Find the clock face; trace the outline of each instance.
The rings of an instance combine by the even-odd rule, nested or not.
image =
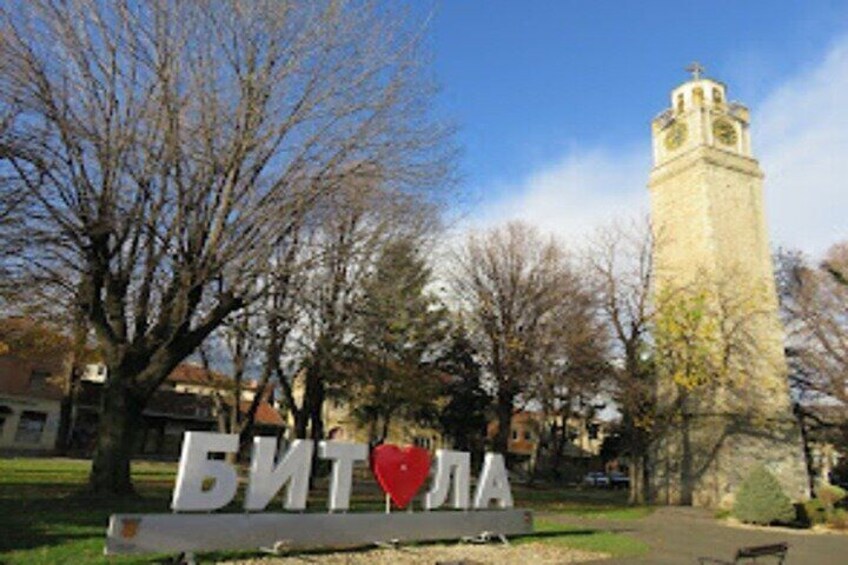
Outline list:
[[[718,119],[713,124],[713,133],[716,139],[721,143],[725,145],[735,145],[737,141],[737,133],[732,123],[725,119]]]
[[[669,128],[664,138],[664,144],[667,150],[673,150],[681,146],[687,137],[687,127],[685,123],[679,122],[674,122]]]

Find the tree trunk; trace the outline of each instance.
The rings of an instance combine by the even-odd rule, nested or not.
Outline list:
[[[691,506],[693,502],[694,484],[694,466],[693,461],[694,455],[691,440],[691,416],[684,412],[682,419],[681,433],[682,439],[682,445],[680,480],[681,487],[680,498],[680,505],[687,506]]]
[[[309,419],[309,415],[305,408],[291,410],[292,412],[294,423],[294,434],[296,439],[307,439],[307,431]]]
[[[383,418],[382,432],[381,433],[380,443],[386,443],[388,439],[391,418],[391,414],[385,414]]]
[[[73,343],[72,356],[66,379],[63,385],[63,397],[61,402],[59,423],[57,435],[57,451],[61,454],[66,454],[71,447],[71,441],[72,437],[77,396],[80,381],[84,367],[82,362],[89,329],[88,323],[82,315],[78,314],[74,320]]]
[[[119,375],[111,375],[104,387],[98,433],[89,480],[90,489],[97,493],[117,494],[122,495],[134,493],[130,472],[130,466],[136,435],[140,422],[143,403],[137,398]]]
[[[61,401],[58,428],[57,433],[56,452],[61,455],[66,455],[71,447],[72,415],[74,403],[72,397],[73,393],[72,390],[64,395]]]
[[[376,417],[371,417],[368,421],[368,428],[369,446],[378,445],[378,434],[377,430],[378,426],[378,422]]]
[[[793,409],[794,414],[797,419],[799,426],[805,460],[805,466],[807,473],[808,485],[810,489],[810,493],[815,497],[817,485],[816,476],[806,421],[803,409],[799,403],[794,403]]]
[[[563,463],[565,446],[568,441],[568,410],[564,409],[554,418],[554,422],[551,426],[550,431],[551,439],[550,464],[553,477],[558,481],[562,478],[561,464]],[[561,426],[556,423],[557,419],[561,421]]]
[[[314,393],[310,407],[310,418],[311,436],[315,443],[324,439],[324,427],[322,410],[325,397],[325,393],[323,385],[320,381],[316,380]]]
[[[649,467],[648,454],[651,440],[648,431],[636,426],[632,417],[627,416],[623,419],[626,431],[624,437],[628,446],[627,451],[630,460],[629,471],[629,492],[628,503],[635,505],[643,505],[649,500],[648,485],[648,473]]]
[[[511,394],[498,392],[498,404],[496,409],[498,420],[498,428],[494,443],[494,451],[502,454],[506,457],[508,454],[508,445],[513,407],[513,399]]]
[[[631,458],[631,463],[629,473],[630,482],[629,495],[629,503],[633,505],[645,505],[647,498],[646,494],[647,480],[647,467],[645,459],[644,451],[636,451],[634,448],[634,454]]]

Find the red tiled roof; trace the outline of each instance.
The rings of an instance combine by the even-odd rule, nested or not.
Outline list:
[[[174,383],[202,385],[216,387],[225,387],[232,382],[228,377],[220,373],[213,371],[208,371],[204,368],[198,365],[191,363],[181,363],[172,371],[167,380]]]
[[[259,425],[267,425],[271,426],[284,427],[285,423],[281,415],[267,402],[263,400],[259,404],[255,416],[255,423]],[[242,401],[240,404],[240,409],[242,413],[248,413],[250,406],[250,402],[246,401]]]
[[[181,363],[172,372],[168,377],[168,382],[183,384],[190,384],[220,388],[229,388],[235,385],[232,378],[214,370],[208,371],[201,366],[193,363]],[[258,388],[256,383],[251,380],[242,380],[241,387],[245,390],[255,390]]]
[[[64,396],[61,385],[62,373],[65,369],[61,360],[53,359],[27,360],[19,358],[13,355],[0,355],[0,394],[55,400],[59,400]],[[36,371],[49,373],[49,378],[33,381],[32,376]]]

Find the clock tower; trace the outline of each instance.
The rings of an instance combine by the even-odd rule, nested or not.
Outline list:
[[[676,351],[678,358],[698,358],[705,368],[688,382],[674,369],[659,367],[657,441],[651,451],[651,488],[656,502],[717,507],[730,507],[740,484],[756,466],[763,465],[777,477],[789,497],[797,501],[809,497],[801,438],[790,400],[774,276],[763,205],[763,173],[751,150],[749,110],[744,105],[729,101],[725,84],[703,76],[702,66],[691,65],[692,78],[671,91],[670,106],[652,121],[653,165],[649,182],[652,222],[655,233],[654,263],[655,301],[660,317],[664,308],[679,315],[689,307],[705,313],[688,330],[705,343],[680,340],[694,351]],[[684,306],[689,295],[702,301]],[[658,360],[667,352],[658,351]]]

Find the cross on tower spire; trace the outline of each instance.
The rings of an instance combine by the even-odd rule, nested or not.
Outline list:
[[[693,80],[700,80],[701,76],[705,71],[705,67],[698,62],[694,61],[684,69],[688,72],[692,73]]]

